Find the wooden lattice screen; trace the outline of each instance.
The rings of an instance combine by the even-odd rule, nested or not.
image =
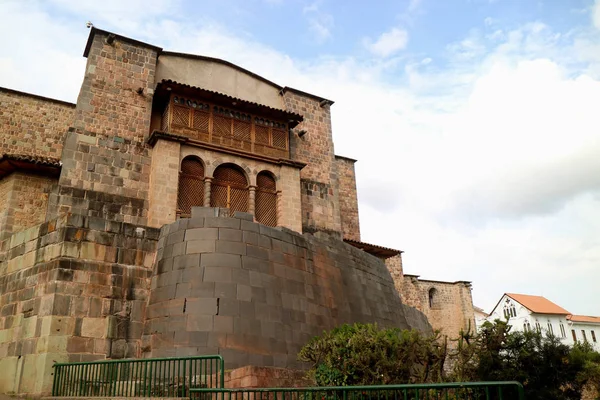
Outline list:
[[[248,212],[248,197],[249,193],[247,180],[243,172],[236,166],[228,164],[220,166],[215,170],[211,187],[211,199],[210,203],[211,207],[224,207],[229,208],[231,213],[238,211]]]
[[[218,145],[261,154],[269,156],[289,158],[289,137],[288,126],[285,122],[268,119],[205,102],[173,94],[162,118],[162,129],[167,132],[183,134],[197,140]]]
[[[204,168],[201,161],[194,157],[187,157],[182,161],[181,170],[179,177],[178,194],[178,215],[185,217],[189,217],[191,214],[191,208],[194,206],[203,206],[204,200]]]
[[[277,226],[277,196],[275,179],[269,174],[265,172],[260,172],[257,177],[257,185],[255,201],[255,212],[256,220],[264,225],[273,226]]]

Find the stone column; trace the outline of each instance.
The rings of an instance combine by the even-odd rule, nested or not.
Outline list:
[[[210,207],[211,187],[212,178],[210,177],[205,177],[204,180],[204,207]]]
[[[277,191],[276,205],[277,211],[277,226],[283,226],[282,222],[283,214],[282,196],[282,192],[281,191]]]
[[[248,208],[248,212],[253,215],[255,215],[255,204],[256,190],[256,186],[249,185],[249,195]]]

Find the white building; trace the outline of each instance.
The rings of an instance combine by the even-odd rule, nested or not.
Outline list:
[[[563,308],[541,296],[506,293],[502,297],[486,320],[492,322],[497,319],[508,321],[514,331],[525,331],[536,329],[543,332],[552,334],[561,339],[564,344],[572,345],[578,341],[590,342],[596,351],[600,351],[600,345],[598,335],[600,331],[600,317],[573,315]]]

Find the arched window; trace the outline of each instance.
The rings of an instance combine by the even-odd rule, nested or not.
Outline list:
[[[178,194],[178,208],[177,212],[180,216],[187,217],[191,216],[191,208],[194,206],[203,206],[204,200],[204,167],[201,161],[197,157],[191,156],[186,156],[181,163],[181,170],[179,175]]]
[[[437,301],[437,291],[435,288],[431,288],[428,293],[429,305],[430,308],[433,308]]]
[[[270,226],[277,226],[277,200],[276,183],[274,177],[268,172],[264,171],[257,174],[257,185],[255,203],[255,214],[257,222]]]
[[[211,189],[211,196],[210,203],[211,207],[218,207],[229,208],[231,213],[237,211],[248,212],[248,183],[244,173],[241,168],[233,164],[223,164],[216,169],[213,175],[213,179]]]

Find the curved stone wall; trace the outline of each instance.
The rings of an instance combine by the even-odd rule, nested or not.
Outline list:
[[[191,219],[182,219],[163,227],[154,268],[143,342],[144,356],[159,357],[220,353],[224,358],[228,368],[250,365],[299,368],[296,356],[300,348],[313,336],[343,323],[360,322],[376,322],[383,326],[430,329],[423,314],[413,312],[407,317],[389,272],[382,261],[327,234],[301,235],[283,228],[271,228],[252,222],[251,214],[239,213],[233,218],[215,217],[219,210],[212,208],[195,208]]]

